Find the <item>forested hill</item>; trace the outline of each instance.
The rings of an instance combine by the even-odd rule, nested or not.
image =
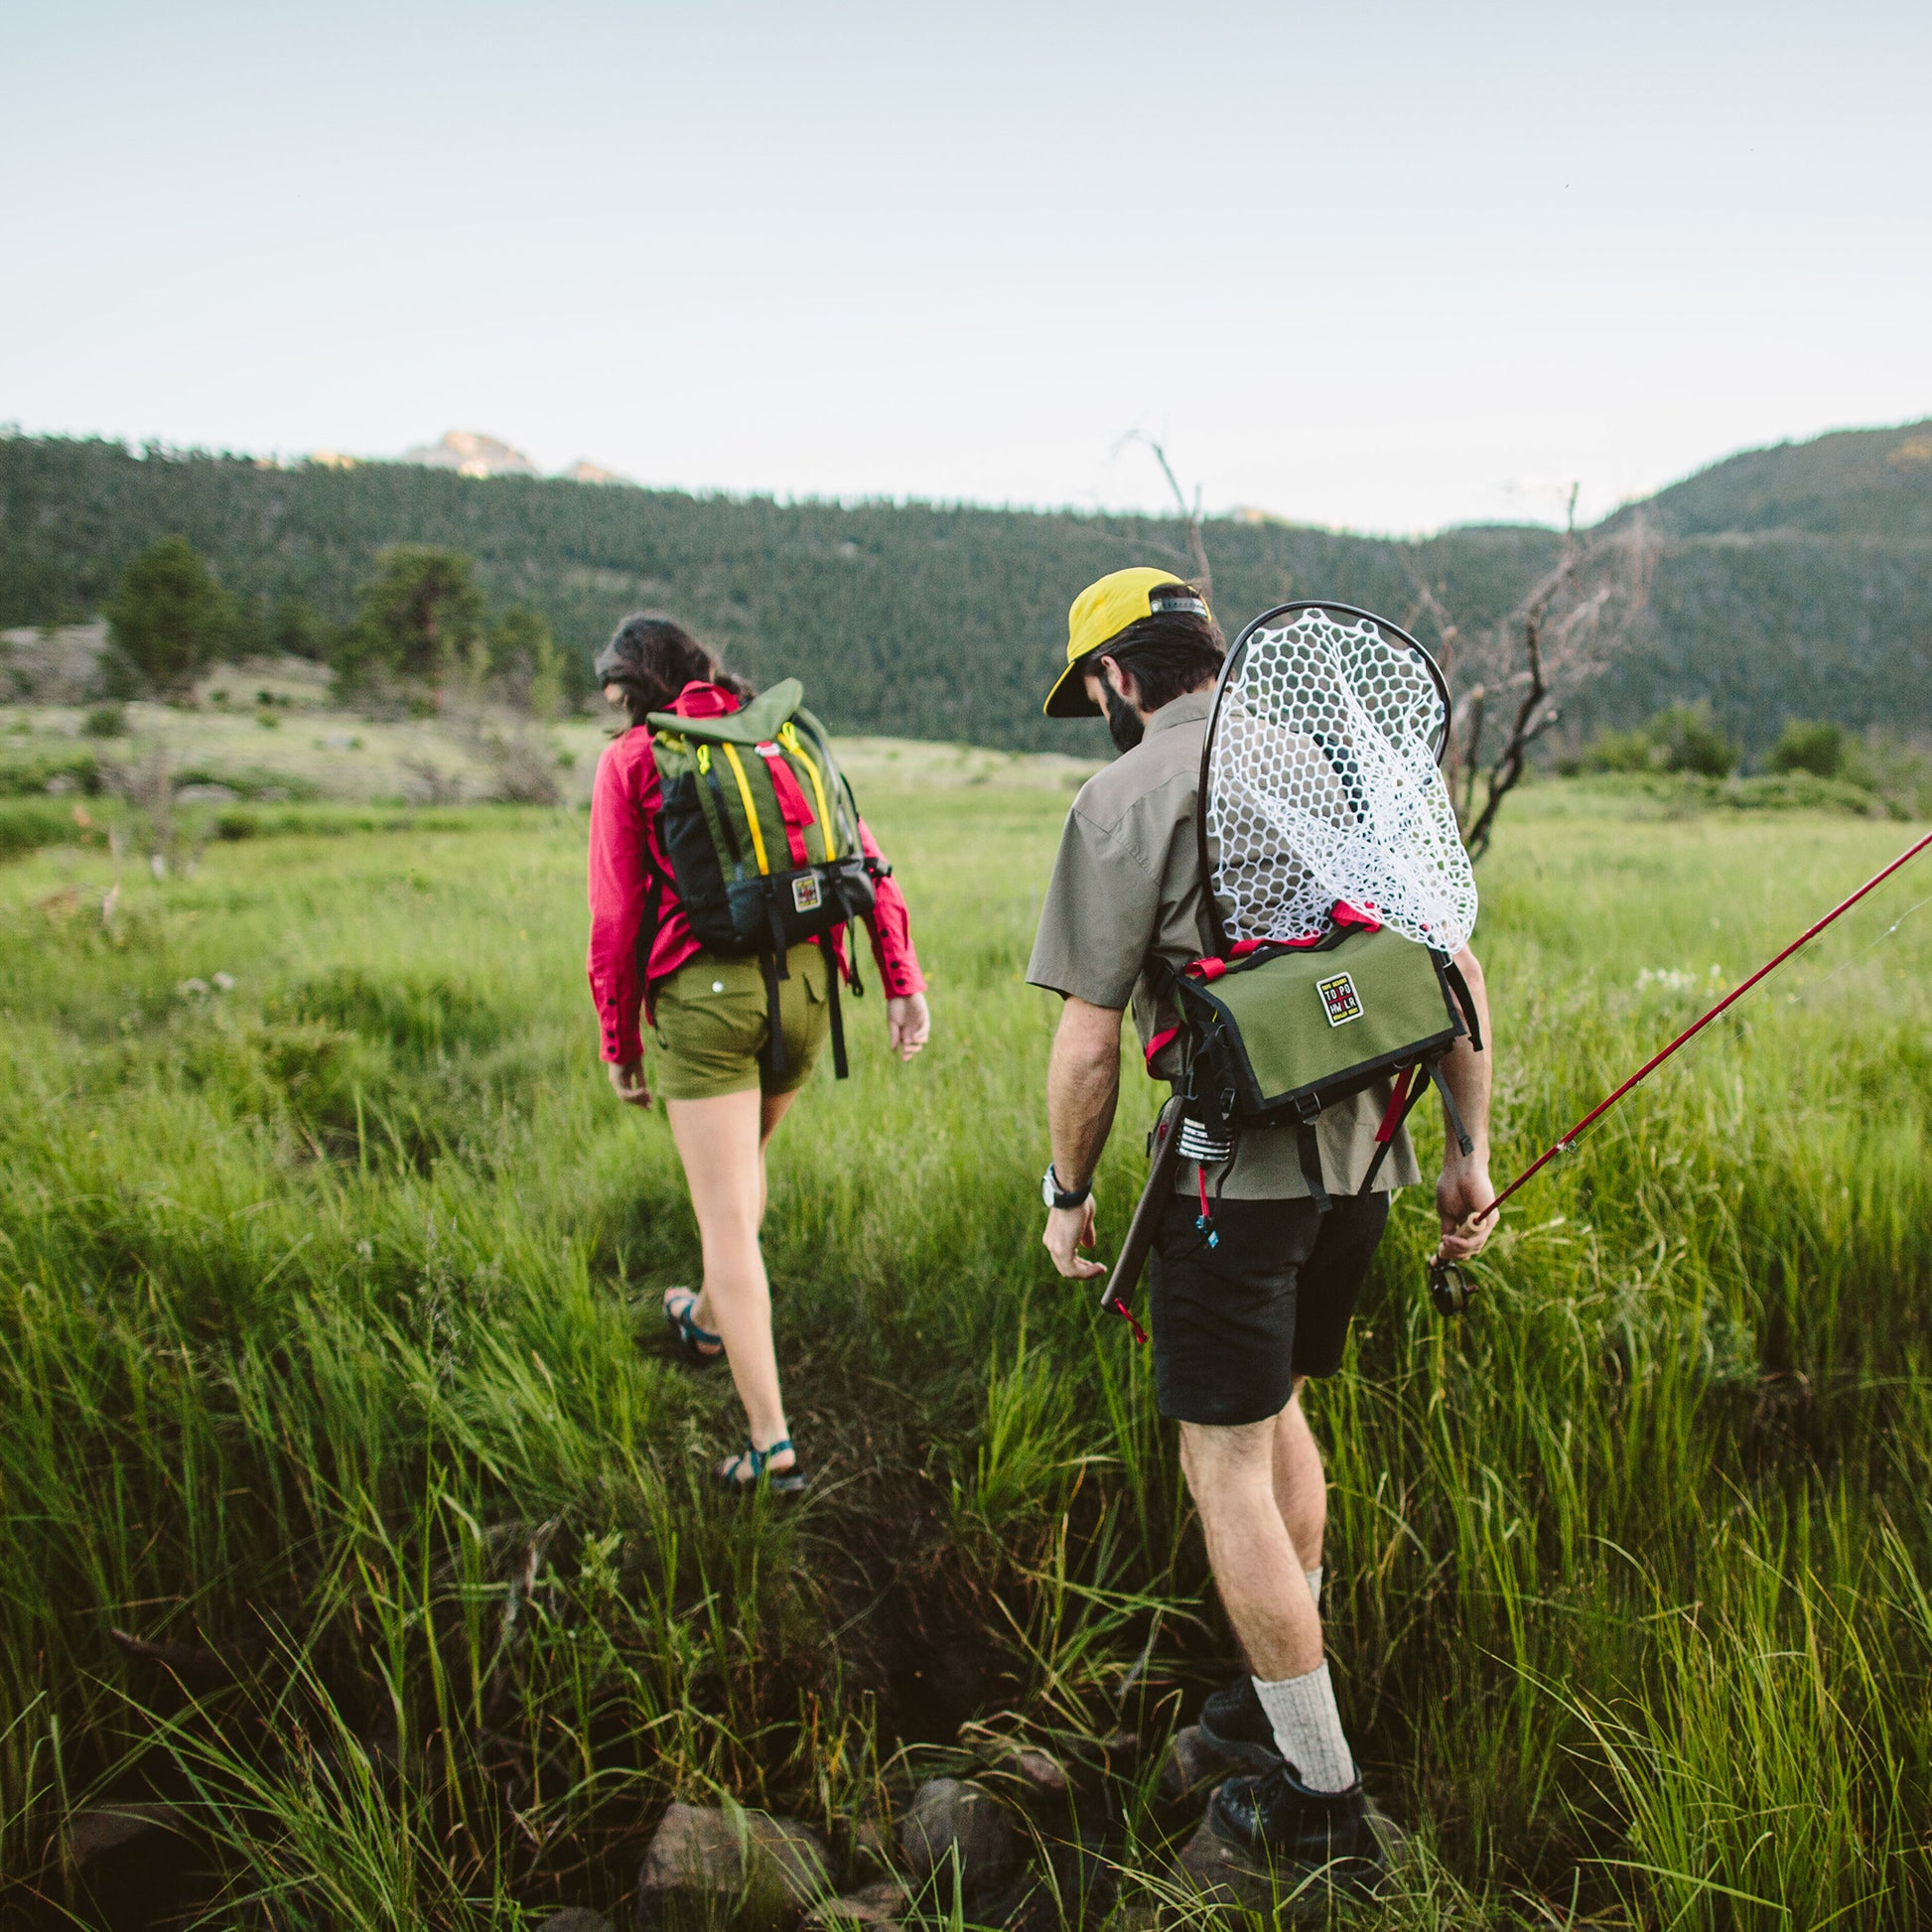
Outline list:
[[[1134,561],[1185,567],[1181,531],[1163,520],[925,505],[778,503],[512,477],[482,480],[402,464],[277,469],[238,458],[152,452],[136,458],[114,443],[0,437],[0,626],[73,620],[101,610],[128,561],[162,535],[185,535],[233,594],[271,614],[294,599],[341,623],[380,547],[400,541],[448,546],[472,554],[491,604],[526,603],[551,619],[585,689],[590,654],[623,613],[643,606],[674,612],[756,678],[795,669],[834,727],[1024,748],[1091,749],[1098,728],[1052,724],[1039,715],[1040,692],[1062,654],[1067,601],[1096,574]],[[1657,499],[1667,528],[1680,533],[1656,574],[1650,634],[1615,677],[1577,708],[1577,724],[1634,722],[1668,701],[1706,697],[1747,747],[1766,745],[1789,715],[1932,728],[1932,545],[1908,533],[1901,501],[1925,487],[1915,459],[1841,458],[1838,439],[1724,464]],[[1285,597],[1326,595],[1405,617],[1417,610],[1417,583],[1433,585],[1466,627],[1504,613],[1554,554],[1549,532],[1513,526],[1458,530],[1417,543],[1227,519],[1208,526],[1218,609],[1229,628]],[[1759,463],[1765,477],[1819,452],[1819,483],[1737,485],[1735,500],[1817,503],[1804,527],[1767,512],[1748,542],[1710,532],[1695,511],[1696,492],[1728,470]],[[1882,494],[1892,521],[1870,534],[1835,530],[1825,519],[1836,476]],[[1890,432],[1891,448],[1910,449],[1913,432]]]
[[[1788,444],[1740,453],[1657,493],[1647,506],[1654,519],[1668,532],[1679,536],[1785,531],[1837,536],[1932,541],[1932,420],[1893,429],[1839,431],[1803,444]]]

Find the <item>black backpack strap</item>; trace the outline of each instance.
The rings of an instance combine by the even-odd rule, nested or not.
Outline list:
[[[1298,1153],[1302,1170],[1311,1196],[1319,1214],[1330,1212],[1332,1200],[1325,1186],[1321,1168],[1319,1146],[1315,1125],[1320,1107],[1315,1103],[1312,1111],[1301,1111],[1296,1126]]]
[[[1412,1069],[1413,1083],[1403,1101],[1400,1114],[1388,1140],[1379,1144],[1358,1191],[1364,1193],[1369,1191],[1392,1148],[1396,1137],[1402,1132],[1430,1084],[1426,1077],[1416,1077],[1418,1070]]]
[[[1454,994],[1466,1023],[1473,1050],[1480,1053],[1484,1048],[1476,1008],[1465,977],[1452,957],[1444,961],[1444,972]]]
[[[787,954],[788,944],[778,902],[776,881],[766,877],[763,890],[771,951],[775,964],[775,978],[781,980],[789,978]]]
[[[787,1062],[782,1028],[782,1019],[778,981],[779,977],[778,962],[769,951],[759,954],[759,963],[765,986],[767,1003],[767,1039],[763,1055],[766,1070],[774,1079],[785,1074]]]
[[[826,959],[830,1030],[835,1077],[842,1080],[849,1076],[849,1066],[841,1004],[840,973],[837,957],[830,944],[830,934],[822,943]]]
[[[1428,1075],[1441,1096],[1449,1128],[1453,1135],[1461,1154],[1466,1157],[1473,1153],[1473,1143],[1468,1134],[1449,1085],[1441,1070],[1441,1058],[1436,1056],[1427,1063]]]

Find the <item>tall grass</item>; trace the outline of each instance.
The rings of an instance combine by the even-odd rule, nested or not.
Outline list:
[[[129,876],[105,924],[106,854],[45,852],[0,875],[0,1348],[8,1405],[0,1442],[0,1911],[82,1902],[60,1852],[65,1811],[95,1798],[171,1797],[193,1822],[224,1911],[280,1923],[509,1926],[554,1901],[622,1904],[657,1804],[714,1792],[818,1819],[847,1858],[852,1820],[891,1805],[911,1762],[990,1735],[1035,1736],[1113,1776],[1112,1857],[1152,1874],[1186,1824],[1110,1733],[1159,1742],[1229,1656],[1145,1358],[1037,1249],[1041,1075],[1052,1005],[1019,983],[1060,807],[1051,797],[959,792],[868,799],[912,896],[939,1031],[910,1069],[887,1062],[876,1000],[853,1011],[854,1079],[818,1081],[775,1145],[768,1247],[794,1427],[823,1480],[803,1510],[718,1507],[702,1477],[734,1427],[723,1378],[691,1379],[655,1348],[657,1289],[696,1272],[696,1239],[663,1124],[611,1105],[581,983],[581,823],[544,816],[210,846],[192,880]],[[1397,1923],[1906,1926],[1932,1912],[1932,1403],[1926,1379],[1932,1021],[1925,922],[1864,950],[1916,897],[1909,874],[1531,1189],[1485,1258],[1477,1311],[1445,1325],[1418,1291],[1434,1224],[1425,1189],[1402,1197],[1343,1374],[1311,1399],[1332,1465],[1329,1619],[1347,1718],[1372,1781],[1427,1853]],[[1525,798],[1488,867],[1479,938],[1498,1010],[1500,1169],[1538,1150],[1655,1041],[1903,839],[1849,819],[1658,820],[1556,786]],[[1151,1090],[1134,1086],[1100,1190],[1103,1232],[1124,1226]],[[200,1661],[128,1655],[109,1627],[206,1651]]]

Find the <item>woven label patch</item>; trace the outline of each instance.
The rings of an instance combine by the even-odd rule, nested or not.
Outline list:
[[[1349,974],[1344,972],[1316,982],[1315,989],[1321,998],[1326,1019],[1332,1028],[1362,1017],[1363,1010]]]
[[[803,874],[792,880],[791,891],[795,908],[800,914],[817,909],[822,903],[821,882],[816,874]]]

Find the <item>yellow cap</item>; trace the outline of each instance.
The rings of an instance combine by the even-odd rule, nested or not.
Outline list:
[[[1197,592],[1171,572],[1145,567],[1134,567],[1113,572],[1084,589],[1069,608],[1066,666],[1045,699],[1044,714],[1053,717],[1098,715],[1099,708],[1088,699],[1080,673],[1082,663],[1132,624],[1162,613],[1176,611],[1211,619],[1208,608]]]

